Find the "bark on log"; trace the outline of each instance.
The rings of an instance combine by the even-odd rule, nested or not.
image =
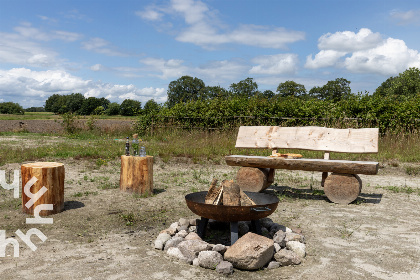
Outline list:
[[[329,200],[335,203],[342,204],[348,204],[356,200],[362,188],[362,182],[359,176],[355,174],[343,174],[333,173],[326,178],[324,185],[324,191]]]
[[[121,191],[128,192],[133,192],[142,195],[151,195],[153,192],[153,157],[151,156],[142,157],[136,156],[127,156],[123,155],[121,158],[120,188]]]
[[[240,188],[239,187],[233,180],[225,180],[222,182],[223,196],[223,205],[226,206],[240,206],[241,204]]]
[[[274,180],[274,169],[264,168],[242,167],[237,171],[236,181],[240,188],[240,189],[244,191],[259,192],[266,189]]]
[[[34,163],[29,163],[21,165],[22,191],[22,208],[24,213],[34,215],[34,211],[37,206],[41,206],[37,210],[43,208],[42,204],[53,204],[53,210],[41,210],[38,214],[35,210],[35,216],[45,216],[61,212],[64,208],[64,187],[65,171],[64,164],[53,162],[36,162]],[[28,183],[27,191],[25,193],[25,187]],[[31,180],[34,176],[37,181]],[[44,186],[47,190],[43,189]]]
[[[378,162],[360,161],[335,160],[315,159],[308,159],[304,158],[296,159],[291,159],[277,158],[258,156],[252,156],[232,155],[225,157],[227,165],[234,166],[254,167],[263,168],[270,168],[294,170],[329,172],[343,173],[348,174],[359,174],[374,175],[378,173],[379,164]]]
[[[205,204],[215,204],[218,198],[221,191],[221,186],[217,186],[218,181],[217,179],[213,179],[207,194],[205,198]]]

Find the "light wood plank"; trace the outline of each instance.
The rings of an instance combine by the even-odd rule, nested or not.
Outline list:
[[[258,156],[231,155],[224,158],[228,166],[239,166],[263,168],[285,169],[292,170],[316,171],[325,172],[332,172],[350,174],[359,174],[374,175],[378,173],[379,164],[378,162],[360,161],[335,160],[315,159],[304,159],[306,158],[294,159],[277,158]]]
[[[346,129],[337,129],[331,128],[310,126],[304,127],[290,127],[268,126],[241,126],[239,130],[235,147],[240,148],[259,148],[282,149],[291,149],[314,150],[330,152],[355,153],[378,153],[378,128]]]

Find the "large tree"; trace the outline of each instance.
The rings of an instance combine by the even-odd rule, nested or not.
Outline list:
[[[120,108],[120,115],[127,116],[132,116],[137,115],[140,113],[141,109],[141,102],[136,100],[126,99],[121,103]]]
[[[81,93],[73,93],[69,95],[68,95],[66,99],[66,105],[68,112],[76,113],[77,112],[81,109],[85,98]]]
[[[414,96],[420,93],[420,70],[417,68],[410,68],[401,73],[396,77],[390,77],[377,88],[374,94],[376,96],[385,96],[389,95],[404,96]]]
[[[285,81],[287,82],[280,83],[278,87],[277,88],[277,92],[278,92],[280,96],[284,97],[293,96],[298,97],[296,96],[301,96],[306,94],[306,90],[304,85],[296,83],[297,82],[291,81]]]
[[[230,86],[230,90],[233,96],[244,97],[249,97],[247,98],[254,96],[259,93],[258,92],[258,84],[252,80],[254,79],[249,77],[237,83],[232,83]]]
[[[309,91],[309,95],[313,97],[317,98],[321,100],[330,100],[336,102],[349,97],[351,94],[351,90],[350,86],[349,86],[351,82],[343,78],[338,78],[333,81],[328,81],[327,84],[321,87],[314,87]]]
[[[145,104],[143,109],[144,113],[144,114],[148,115],[152,115],[160,111],[160,105],[153,99],[149,99]]]
[[[188,76],[183,76],[175,81],[170,82],[167,93],[168,98],[167,100],[167,104],[169,108],[174,106],[174,105],[192,100],[197,100],[199,97],[199,93],[201,89],[205,87],[205,83],[200,79],[194,77]]]
[[[201,89],[199,93],[199,97],[203,99],[226,98],[229,96],[229,91],[228,91],[222,87],[218,86],[205,86],[205,87]]]

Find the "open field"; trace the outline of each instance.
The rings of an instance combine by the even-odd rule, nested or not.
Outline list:
[[[181,217],[190,218],[196,217],[187,207],[184,200],[186,194],[207,189],[212,179],[233,179],[238,168],[226,166],[221,155],[230,153],[226,148],[235,144],[223,134],[190,133],[181,138],[177,133],[144,137],[148,153],[155,156],[154,173],[154,194],[150,198],[119,192],[120,161],[118,157],[123,152],[124,140],[119,141],[124,136],[88,134],[73,136],[19,133],[0,135],[0,170],[19,170],[22,163],[33,161],[55,161],[64,163],[66,168],[65,189],[65,211],[52,216],[54,224],[34,225],[26,224],[27,215],[22,213],[21,199],[14,199],[11,190],[0,189],[0,230],[6,230],[6,238],[16,237],[15,231],[19,229],[25,233],[34,227],[42,231],[48,239],[44,242],[35,237],[31,239],[38,249],[34,251],[20,241],[20,258],[13,258],[12,246],[8,246],[5,257],[0,259],[1,279],[31,279],[35,276],[47,279],[225,279],[213,271],[191,266],[170,258],[164,253],[153,249],[151,244],[159,232]],[[361,195],[357,201],[347,206],[336,205],[326,201],[320,186],[321,174],[316,172],[278,171],[274,183],[267,191],[279,197],[281,201],[277,209],[270,218],[277,223],[302,229],[305,236],[308,255],[302,264],[298,266],[252,272],[236,270],[231,279],[311,279],[318,277],[325,279],[420,279],[420,244],[418,235],[420,222],[418,206],[420,202],[420,180],[418,173],[420,166],[414,161],[408,163],[398,159],[399,155],[395,153],[395,158],[383,158],[378,176],[361,176],[364,183]],[[389,149],[395,149],[396,142],[389,142]]]

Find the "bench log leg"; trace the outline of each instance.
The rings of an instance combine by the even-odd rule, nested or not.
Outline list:
[[[239,186],[242,191],[259,192],[264,190],[274,182],[275,169],[263,168],[245,167],[241,167],[238,171],[236,178],[236,182]]]
[[[355,174],[349,174],[333,173],[325,179],[324,186],[324,191],[326,195],[329,200],[335,203],[342,204],[348,204],[356,200],[360,193],[362,188],[362,182],[359,176]]]

